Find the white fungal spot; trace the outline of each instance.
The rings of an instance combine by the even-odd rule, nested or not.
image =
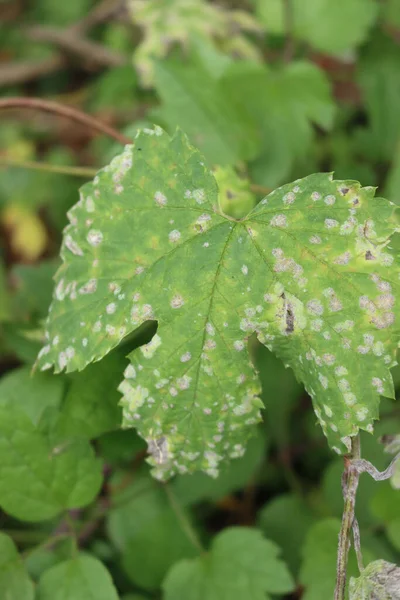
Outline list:
[[[333,416],[333,412],[331,408],[327,405],[325,405],[323,406],[325,414],[330,418]]]
[[[205,194],[204,189],[195,189],[192,193],[191,195],[195,200],[198,204],[202,204],[205,200]]]
[[[83,346],[86,347],[88,343],[88,338],[83,338],[82,343]]]
[[[321,244],[322,240],[321,239],[318,235],[313,235],[309,238],[309,242],[316,245]]]
[[[89,294],[94,293],[97,289],[97,279],[90,279],[87,283],[78,290],[80,295],[81,294]]]
[[[320,301],[316,299],[311,299],[307,304],[307,309],[310,314],[318,315],[322,315],[324,311],[323,307]]]
[[[311,194],[311,197],[313,201],[317,201],[321,199],[321,194],[319,192],[315,191]]]
[[[177,230],[172,230],[169,234],[169,241],[173,243],[174,243],[178,242],[181,237],[181,233]]]
[[[337,227],[339,224],[337,220],[329,218],[326,218],[324,222],[326,228],[329,229]]]
[[[247,265],[243,265],[241,268],[241,272],[245,275],[249,274],[248,273],[248,269]]]
[[[136,377],[136,371],[133,365],[131,364],[127,366],[124,372],[124,374],[125,378],[130,379],[135,379]]]
[[[112,302],[106,306],[106,310],[107,314],[111,314],[115,313],[116,309],[116,303]]]
[[[154,199],[157,205],[161,207],[161,206],[165,206],[167,203],[167,199],[165,195],[160,191],[156,191],[155,196],[154,194]]]
[[[189,361],[190,360],[192,356],[190,352],[186,352],[181,356],[180,361],[184,363]]]
[[[147,344],[141,347],[140,348],[141,351],[143,355],[146,359],[148,359],[152,358],[157,349],[158,349],[162,342],[160,336],[156,333],[153,337],[151,341]]]
[[[364,421],[367,418],[369,411],[366,407],[362,407],[356,411],[356,415],[358,420],[360,421]]]
[[[74,255],[83,256],[83,252],[82,250],[77,243],[73,239],[69,234],[65,238],[65,245]]]
[[[215,329],[213,325],[209,322],[207,322],[206,325],[206,331],[209,335],[214,336],[215,334]]]
[[[87,212],[91,213],[95,211],[95,204],[91,196],[88,196],[86,199],[85,205],[86,209]]]
[[[87,240],[89,244],[95,247],[101,244],[103,240],[103,235],[101,231],[93,229],[88,232],[87,236]]]
[[[273,217],[270,221],[270,225],[274,227],[283,227],[281,228],[287,227],[287,220],[285,215],[283,214],[278,214]]]
[[[328,387],[328,378],[325,376],[321,374],[319,374],[318,377],[320,382],[324,389],[327,389]]]
[[[295,200],[295,194],[292,192],[288,192],[290,193],[285,194],[283,198],[283,202],[285,205],[289,205],[293,203]]]
[[[173,309],[177,309],[181,308],[184,304],[184,300],[182,296],[178,294],[171,299],[170,305]]]
[[[244,348],[244,342],[240,340],[236,340],[233,345],[235,350],[240,351],[242,351]]]
[[[328,195],[324,198],[324,202],[328,205],[332,205],[335,204],[336,199],[334,195]]]

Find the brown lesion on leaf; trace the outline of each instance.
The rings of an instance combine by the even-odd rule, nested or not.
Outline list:
[[[376,260],[376,258],[369,249],[365,254],[365,260],[369,261],[374,260]]]

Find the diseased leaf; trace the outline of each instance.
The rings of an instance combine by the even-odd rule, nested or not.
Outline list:
[[[34,587],[32,582],[29,577],[12,539],[0,531],[0,597],[5,600],[33,600],[34,596]]]
[[[251,528],[238,527],[226,529],[214,539],[212,549],[208,554],[194,560],[181,561],[172,567],[163,585],[166,600],[213,600],[217,598],[223,600],[271,600],[270,594],[284,594],[293,590],[294,583],[286,566],[279,557],[279,550],[277,546],[264,538],[260,532]]]
[[[101,464],[95,457],[89,443],[84,440],[68,440],[58,444],[52,437],[50,432],[46,432],[36,427],[22,409],[16,406],[0,407],[0,506],[7,512],[17,518],[26,521],[39,521],[49,519],[68,508],[78,508],[86,505],[93,499],[99,490],[102,481]]]
[[[38,587],[38,600],[118,600],[118,595],[109,573],[102,563],[94,557],[81,553],[77,557],[61,563],[51,568],[44,573],[40,579]]]
[[[366,567],[357,579],[351,577],[350,584],[350,600],[400,600],[400,568],[394,564],[381,560],[377,560]]]
[[[47,326],[47,343],[40,353],[38,363],[43,370],[55,365],[56,371],[81,369],[108,353],[127,334],[151,318],[158,321],[158,331],[149,343],[129,355],[130,363],[120,386],[125,426],[135,426],[148,443],[155,476],[164,479],[175,473],[200,469],[217,476],[220,461],[243,455],[245,442],[260,417],[259,383],[248,353],[247,340],[253,332],[295,372],[313,398],[315,413],[332,448],[340,454],[347,451],[351,438],[361,429],[371,432],[378,413],[380,395],[393,396],[393,386],[389,368],[394,365],[398,336],[394,307],[399,283],[397,258],[390,246],[390,237],[397,228],[395,206],[354,181],[336,181],[328,174],[314,174],[273,191],[244,218],[235,220],[219,214],[217,183],[199,154],[179,131],[171,139],[158,128],[139,133],[134,146],[129,146],[81,190],[81,199],[69,213],[71,224],[66,228],[61,253],[64,263],[56,275],[56,287]]]
[[[154,60],[165,56],[174,45],[179,44],[186,48],[190,47],[196,39],[202,40],[203,44],[215,40],[222,41],[226,51],[250,58],[256,58],[261,57],[261,53],[254,44],[243,35],[242,31],[261,32],[261,27],[249,13],[237,10],[228,10],[221,6],[201,0],[138,0],[130,0],[129,6],[133,21],[143,29],[144,33],[143,41],[136,48],[134,54],[134,62],[144,85],[148,86],[153,83]]]

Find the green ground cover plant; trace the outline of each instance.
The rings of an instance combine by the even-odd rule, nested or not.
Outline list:
[[[8,600],[188,600],[335,599],[400,599],[400,412],[396,400],[400,379],[398,368],[399,318],[399,69],[400,3],[359,0],[332,3],[325,0],[260,0],[216,4],[202,0],[71,2],[64,6],[42,0],[29,6],[1,7],[9,24],[0,43],[8,62],[0,63],[0,125],[5,144],[0,153],[0,221],[3,241],[0,268],[0,512],[0,595]]]

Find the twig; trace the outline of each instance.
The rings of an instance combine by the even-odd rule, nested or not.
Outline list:
[[[336,584],[334,600],[345,600],[347,568],[351,533],[355,517],[355,502],[360,474],[357,469],[353,466],[353,461],[360,459],[360,436],[351,437],[351,452],[349,456],[345,458],[345,468],[342,481],[342,488],[345,492],[344,499],[344,506],[341,529],[339,536],[339,540],[337,560]]]
[[[102,66],[115,67],[123,65],[127,62],[126,58],[123,54],[111,50],[96,42],[78,36],[77,33],[55,27],[43,26],[30,26],[25,31],[28,38],[33,41],[46,42],[54,45],[66,52],[76,56],[86,63],[88,63],[92,66]]]
[[[286,39],[283,55],[283,59],[285,63],[289,63],[293,59],[295,47],[294,44],[293,29],[294,31],[293,7],[292,0],[283,0],[283,6],[284,24]]]
[[[38,170],[58,174],[62,174],[86,178],[94,178],[98,170],[87,167],[64,166],[54,165],[33,161],[19,161],[0,156],[0,167],[4,166],[11,167]]]
[[[68,62],[65,57],[58,53],[51,57],[39,60],[14,61],[5,65],[0,65],[0,87],[4,87],[29,82],[38,78],[52,74],[63,68]],[[67,28],[63,33],[64,36],[72,36],[76,39],[78,35],[82,36],[87,31],[93,27],[106,20],[111,18],[123,9],[125,4],[124,0],[104,0],[98,4],[81,20]]]
[[[131,139],[97,119],[83,112],[65,105],[56,102],[44,100],[36,98],[20,97],[12,97],[0,100],[0,110],[20,108],[25,109],[33,109],[51,113],[68,118],[80,124],[91,128],[97,131],[105,134],[124,145],[132,143]]]
[[[3,65],[0,65],[0,87],[12,86],[31,81],[40,77],[50,75],[56,72],[66,64],[66,60],[61,56],[56,55],[42,60],[35,60],[13,61]]]
[[[373,465],[369,461],[362,459],[354,460],[353,463],[359,474],[366,472],[376,481],[382,481],[391,478],[394,473],[397,461],[400,460],[400,451],[393,459],[390,464],[385,470],[381,472]]]
[[[169,484],[166,482],[163,486],[169,501],[170,505],[174,512],[182,527],[182,529],[192,544],[200,553],[204,553],[204,549],[192,525],[186,515],[184,511],[178,502]]]

